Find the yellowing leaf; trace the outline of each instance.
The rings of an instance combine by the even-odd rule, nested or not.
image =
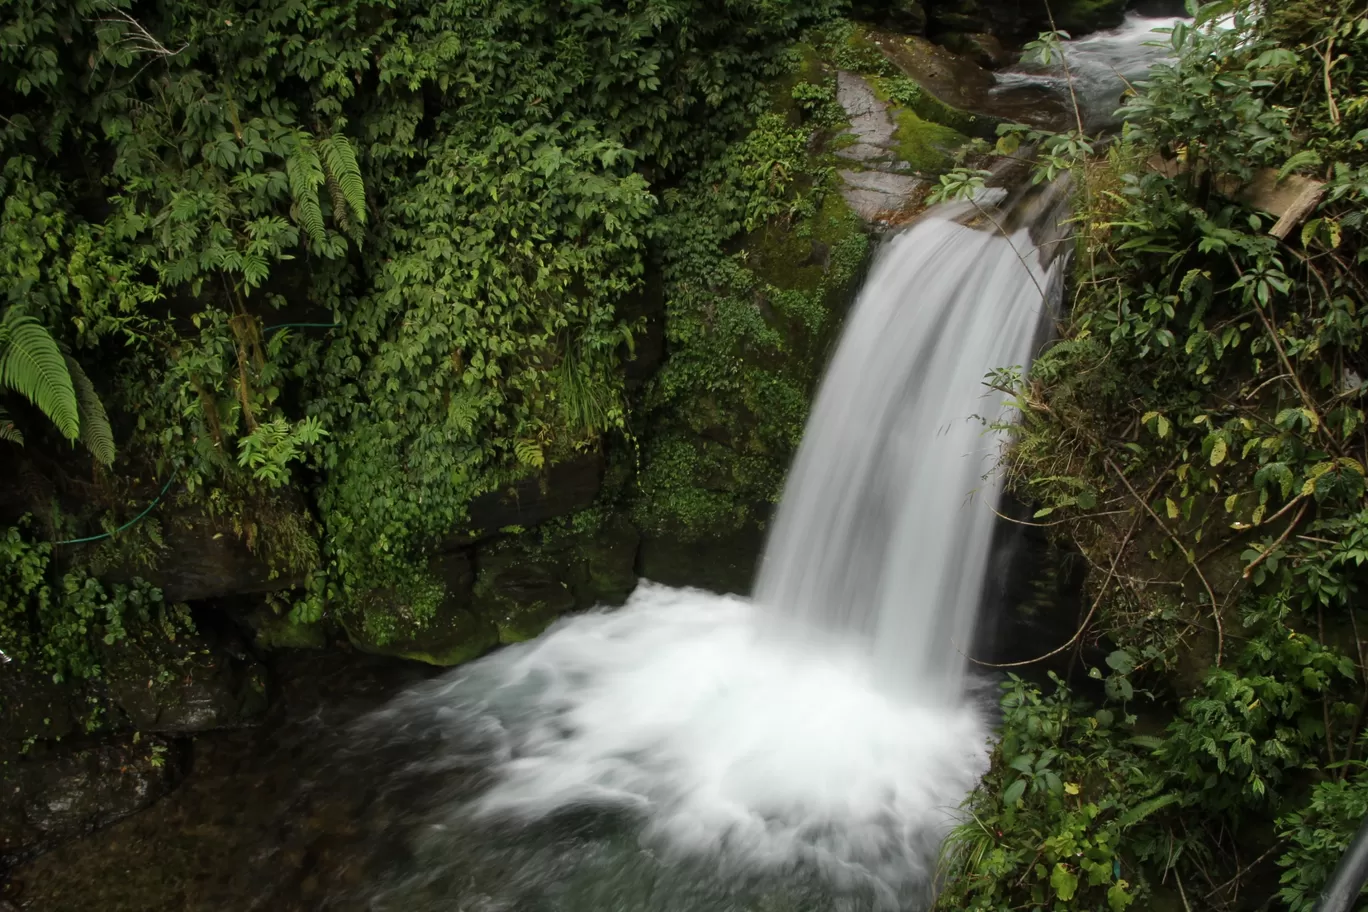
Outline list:
[[[1210,465],[1214,467],[1224,461],[1227,455],[1227,445],[1224,438],[1218,437],[1213,444],[1210,456]]]
[[[1171,498],[1165,497],[1165,504],[1169,519],[1177,519],[1179,516],[1179,508],[1176,502]]]
[[[1078,795],[1080,792],[1080,785],[1073,782],[1066,782],[1064,785],[1064,790],[1067,795]]]

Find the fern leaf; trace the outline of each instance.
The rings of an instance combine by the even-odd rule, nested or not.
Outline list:
[[[11,442],[22,446],[24,442],[22,434],[14,424],[12,420],[4,409],[0,407],[0,441]]]
[[[310,140],[301,134],[295,149],[286,159],[286,173],[295,207],[296,220],[313,242],[321,245],[325,239],[323,215],[319,200],[318,188],[324,183],[325,177],[321,161]]]
[[[1280,182],[1295,171],[1308,166],[1317,166],[1323,163],[1319,154],[1313,150],[1303,150],[1292,155],[1277,173],[1277,180]]]
[[[26,397],[48,416],[63,435],[73,441],[79,436],[80,419],[76,396],[63,354],[57,343],[41,323],[16,308],[9,308],[0,322],[0,387],[11,389]]]
[[[541,469],[545,463],[545,457],[541,446],[534,441],[526,440],[517,440],[514,447],[516,456],[520,463],[535,469]]]
[[[80,417],[82,442],[97,461],[106,466],[113,465],[116,453],[112,429],[103,405],[91,382],[77,361],[68,355],[66,360],[76,393]]]
[[[333,216],[336,223],[344,232],[351,233],[353,224],[345,198],[338,183],[332,176],[328,175],[326,186],[333,205]]]
[[[320,141],[319,145],[327,171],[337,183],[352,213],[354,221],[359,225],[364,225],[366,220],[366,205],[364,184],[355,151],[350,142],[344,135],[336,134]]]
[[[1119,825],[1123,828],[1131,826],[1163,808],[1175,803],[1181,799],[1177,793],[1167,793],[1147,800],[1126,811],[1118,819]]]

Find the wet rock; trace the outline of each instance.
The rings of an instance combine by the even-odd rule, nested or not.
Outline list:
[[[834,154],[860,167],[840,171],[843,197],[848,206],[867,222],[874,224],[887,224],[901,221],[916,208],[924,182],[906,174],[912,168],[908,162],[900,160],[898,130],[888,103],[879,98],[870,84],[859,75],[843,71],[838,73],[838,101],[846,112],[850,125],[848,132],[855,140]]]
[[[920,191],[927,186],[926,181],[911,176],[875,171],[859,171],[843,170],[838,172],[845,184],[843,195],[847,203],[856,213],[869,222],[889,222],[897,220],[905,211],[914,207]]]
[[[552,465],[543,473],[520,480],[499,491],[477,497],[469,506],[469,526],[448,538],[443,547],[457,547],[485,539],[511,528],[520,531],[540,524],[548,520],[586,507],[593,503],[601,490],[605,463],[603,452],[594,452]]]
[[[499,642],[505,644],[521,642],[536,636],[560,616],[576,608],[576,600],[563,565],[551,556],[530,554],[521,548],[512,547],[481,556],[481,564],[475,590],[476,607],[480,616],[490,618],[496,628]]]
[[[671,536],[650,536],[643,539],[637,569],[643,578],[673,586],[691,586],[721,593],[750,594],[764,543],[764,532],[757,526],[748,526],[738,531],[706,540],[687,541]]]
[[[360,609],[343,615],[340,620],[352,645],[367,653],[403,658],[440,666],[455,665],[478,657],[499,644],[498,629],[490,617],[476,610],[473,590],[475,573],[471,550],[465,549],[440,553],[429,562],[429,570],[445,589],[440,600],[429,612],[414,610],[411,598],[400,592],[373,592]]]
[[[972,61],[980,67],[991,70],[999,68],[1011,62],[1013,57],[998,38],[990,34],[979,32],[950,32],[939,36],[938,40],[941,45]]]
[[[16,661],[0,666],[0,755],[30,739],[59,739],[73,733],[77,727],[70,704],[71,697],[67,688],[53,681],[50,676],[21,668]]]
[[[995,138],[997,124],[1006,121],[1023,123],[1047,129],[1060,129],[1068,123],[1068,111],[1063,98],[1040,86],[1000,86],[993,73],[973,60],[923,38],[874,32],[870,36],[887,58],[925,91],[926,97],[914,108],[919,116],[949,125],[969,135],[989,139]]]
[[[537,635],[564,613],[601,606],[615,606],[624,603],[637,584],[635,564],[641,534],[624,516],[589,517],[585,528],[564,530],[546,540],[510,540],[479,552],[475,599],[478,613],[493,618],[501,643],[519,642]]]
[[[870,84],[858,75],[843,71],[838,73],[838,101],[848,116],[850,123],[849,132],[856,142],[834,153],[841,158],[867,165],[892,164],[896,161],[896,127],[889,113],[889,105],[878,98]]]
[[[1015,41],[1032,39],[1040,32],[1051,28],[1052,16],[1055,26],[1076,35],[1120,25],[1129,0],[983,0],[926,0],[927,32],[936,38],[946,32],[980,32]]]
[[[922,3],[917,0],[865,0],[854,3],[852,11],[858,18],[887,25],[891,28],[911,34],[921,34],[925,32],[928,20],[926,10]]]
[[[66,746],[50,749],[39,748],[27,756],[9,759],[0,768],[0,859],[11,863],[62,841],[97,829],[146,807],[171,790],[180,776],[181,756],[173,742],[155,737],[122,737],[91,746]]]
[[[266,668],[245,654],[240,643],[216,642],[201,634],[170,641],[141,641],[131,638],[104,648],[104,665],[109,697],[131,727],[144,732],[183,733],[235,727],[252,723],[267,709]]]

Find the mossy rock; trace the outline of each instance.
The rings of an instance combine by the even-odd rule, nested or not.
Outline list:
[[[771,223],[745,237],[739,252],[751,284],[715,298],[715,326],[727,322],[726,309],[741,311],[731,321],[756,328],[728,339],[716,330],[666,365],[662,380],[689,392],[674,395],[677,404],[657,415],[647,439],[633,516],[638,526],[652,535],[669,534],[690,542],[734,531],[764,519],[780,491],[792,454],[800,441],[811,399],[827,351],[863,275],[871,245],[861,221],[835,190],[826,190],[814,212],[790,223]]]
[[[716,592],[748,595],[751,591],[766,535],[760,525],[748,523],[733,531],[704,539],[688,541],[672,535],[647,536],[643,541],[640,555],[639,568],[642,578],[669,585],[696,587]]]
[[[259,648],[267,650],[292,649],[325,649],[328,644],[328,632],[326,624],[296,621],[288,613],[278,615],[269,609],[265,609],[252,619],[255,635],[255,643]]]
[[[572,517],[558,526],[507,539],[480,550],[477,559],[478,568],[473,595],[476,612],[492,621],[503,644],[519,642],[536,636],[563,614],[602,605],[621,605],[638,583],[635,569],[640,533],[624,516],[597,508]]]
[[[409,592],[373,592],[357,606],[340,614],[339,619],[351,643],[364,652],[413,660],[440,666],[456,665],[479,657],[500,644],[499,630],[491,619],[476,609],[473,594],[474,569],[469,550],[440,553],[428,563],[429,576]]]
[[[504,548],[481,553],[474,595],[476,613],[492,623],[497,632],[498,642],[504,644],[521,642],[537,636],[559,617],[575,609],[576,603],[574,592],[565,577],[565,567],[557,561],[514,544]]]

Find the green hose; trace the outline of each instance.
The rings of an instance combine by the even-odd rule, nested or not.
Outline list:
[[[98,535],[54,542],[55,545],[67,545],[92,542],[111,537],[131,527],[145,517],[156,507],[178,476],[178,469],[167,481],[157,496],[141,513],[112,532],[103,533]]]

